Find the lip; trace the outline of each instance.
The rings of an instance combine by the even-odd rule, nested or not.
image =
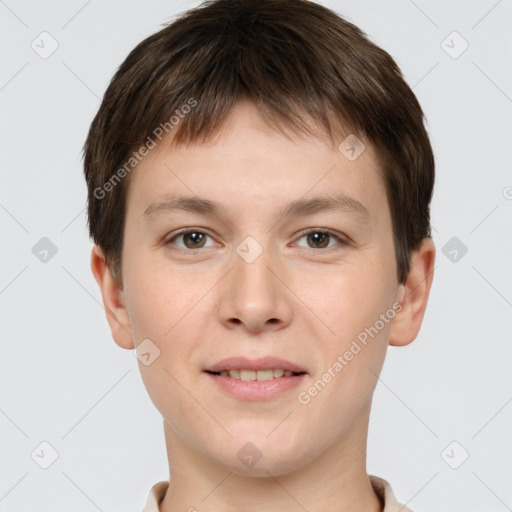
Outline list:
[[[283,359],[270,356],[256,359],[251,359],[244,357],[235,357],[224,359],[204,369],[204,373],[222,390],[235,397],[244,400],[249,400],[253,401],[273,398],[300,385],[306,377],[308,373],[304,368],[299,365]],[[280,369],[291,371],[300,375],[284,376],[265,381],[244,381],[225,376],[214,374],[209,372],[217,372],[233,370],[240,369],[259,371],[257,370]]]
[[[253,401],[269,399],[276,397],[281,394],[294,388],[302,383],[307,374],[304,373],[287,377],[284,376],[266,381],[244,381],[225,376],[204,372],[220,389],[237,398],[244,400],[249,400]]]
[[[237,369],[244,369],[258,371],[258,370],[279,369],[287,370],[296,373],[308,373],[306,369],[294,363],[283,359],[270,356],[256,359],[251,359],[244,357],[233,357],[222,360],[204,369],[205,372],[218,372]]]

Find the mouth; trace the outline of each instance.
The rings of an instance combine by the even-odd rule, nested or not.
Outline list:
[[[285,360],[272,357],[268,357],[257,359],[249,359],[242,357],[237,357],[223,360],[203,370],[214,383],[223,391],[242,400],[260,400],[273,398],[299,385],[309,373],[300,366]]]
[[[213,375],[221,376],[243,381],[245,382],[256,381],[267,381],[284,377],[291,377],[305,374],[307,372],[294,372],[289,370],[279,369],[254,370],[246,369],[233,369],[231,370],[224,370],[219,372],[215,372],[206,370],[206,373]]]

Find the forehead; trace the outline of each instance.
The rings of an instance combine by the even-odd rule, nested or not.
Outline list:
[[[377,154],[373,145],[365,139],[357,138],[346,130],[334,146],[328,138],[319,133],[318,137],[298,136],[291,132],[284,134],[268,125],[253,103],[241,101],[232,110],[218,131],[205,142],[185,145],[172,145],[172,132],[147,154],[132,173],[128,193],[128,204],[135,204],[140,213],[157,211],[160,203],[172,201],[178,196],[182,198],[197,196],[206,200],[207,204],[196,201],[196,209],[219,209],[228,203],[248,206],[251,201],[263,208],[279,202],[280,213],[297,210],[315,209],[314,200],[331,197],[348,210],[364,212],[371,209],[368,203],[378,203],[378,196],[385,193]]]

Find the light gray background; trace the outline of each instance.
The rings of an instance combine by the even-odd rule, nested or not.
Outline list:
[[[86,188],[82,174],[81,147],[109,80],[131,49],[176,13],[199,3],[149,0],[131,2],[88,0],[56,1],[0,0],[0,59],[1,155],[0,228],[2,232],[0,278],[1,345],[0,366],[0,511],[140,511],[152,484],[168,477],[161,418],[146,394],[133,353],[118,348],[111,338],[98,289],[89,268],[91,243],[86,232]],[[374,398],[368,445],[368,472],[388,479],[398,498],[417,512],[500,512],[512,509],[512,347],[512,170],[510,152],[512,137],[512,0],[443,0],[343,1],[323,1],[357,25],[394,57],[424,108],[436,157],[437,175],[432,214],[437,255],[434,283],[422,330],[416,341],[405,348],[391,347]],[[56,245],[58,252],[44,264],[32,253],[33,246],[44,236]],[[441,249],[455,236],[469,249],[454,262]],[[46,30],[60,46],[45,60],[31,48],[32,41],[49,50],[51,41],[38,35]],[[47,441],[58,453],[58,458],[46,471],[38,465],[51,459]],[[451,32],[457,31],[470,45],[458,58],[465,42]],[[470,457],[456,470],[462,459],[466,450]]]

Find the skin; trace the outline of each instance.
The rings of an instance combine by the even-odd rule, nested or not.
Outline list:
[[[433,241],[427,238],[411,256],[411,269],[406,284],[398,284],[390,212],[374,146],[365,140],[366,150],[353,162],[322,138],[287,137],[266,125],[251,102],[240,101],[214,139],[205,144],[171,148],[165,140],[142,160],[130,177],[122,262],[123,286],[115,283],[99,247],[92,248],[91,268],[100,287],[113,338],[120,347],[132,349],[148,337],[161,353],[150,365],[138,364],[150,398],[163,416],[171,482],[160,508],[164,512],[184,511],[192,507],[202,512],[255,511],[296,512],[300,506],[309,511],[382,512],[382,505],[371,487],[366,470],[366,445],[371,401],[388,345],[405,346],[414,340],[420,329],[432,283],[435,252]],[[250,358],[272,355],[300,364],[308,373],[302,386],[267,400],[243,401],[220,390],[203,371],[206,366],[227,357],[242,355]],[[297,401],[298,392],[308,389],[349,347],[360,332],[371,326],[398,301],[403,307],[307,405]],[[369,214],[366,220],[352,212],[334,211],[299,217],[280,217],[277,212],[291,200],[343,193],[363,203]],[[143,213],[149,205],[174,192],[218,201],[226,210],[217,215],[171,211],[149,218]],[[262,246],[263,253],[249,264],[236,253],[237,246],[250,235]],[[248,441],[254,444],[263,456],[251,469],[245,466],[236,455]],[[342,245],[334,236],[326,243],[301,234],[306,228],[330,229],[350,242]],[[189,236],[181,236],[166,244],[175,232],[188,226],[208,235],[198,250]]]

